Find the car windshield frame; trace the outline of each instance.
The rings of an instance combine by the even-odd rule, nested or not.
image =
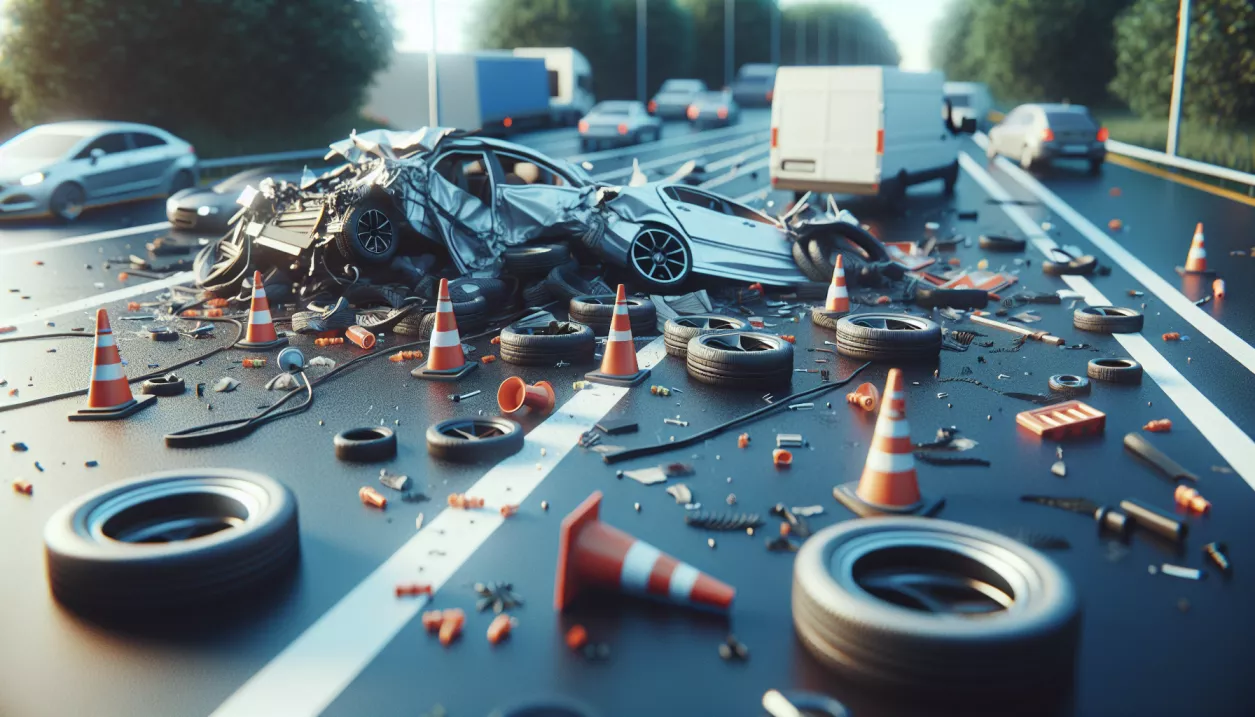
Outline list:
[[[589,112],[589,115],[621,116],[626,117],[632,114],[633,103],[628,101],[607,101],[596,104]]]
[[[84,140],[85,135],[59,132],[38,132],[21,134],[0,145],[0,161],[35,160],[44,160],[51,161],[63,159],[70,155],[71,150]],[[42,153],[38,154],[13,154],[12,152],[24,145],[28,145],[41,141],[45,143],[51,140],[65,140],[60,143],[60,151],[55,154]]]

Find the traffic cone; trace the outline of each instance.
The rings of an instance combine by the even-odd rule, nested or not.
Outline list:
[[[417,378],[439,381],[452,381],[459,380],[478,365],[465,359],[448,289],[448,280],[442,278],[439,287],[435,324],[430,339],[428,361],[411,371],[411,375]]]
[[[905,410],[905,395],[901,370],[890,369],[881,406],[861,480],[836,486],[833,491],[836,499],[861,517],[867,517],[890,514],[915,514],[930,515],[942,506],[942,501],[925,498],[919,491],[909,427]]]
[[[728,610],[735,595],[735,589],[662,552],[656,548],[598,520],[602,493],[598,490],[566,517],[561,524],[559,551],[554,598],[556,611],[561,612],[585,589],[599,588],[657,598],[671,603],[715,610]]]
[[[274,327],[263,283],[261,271],[255,271],[253,279],[253,293],[250,309],[247,331],[244,340],[237,342],[236,347],[257,350],[269,349],[287,345],[289,339],[285,336],[278,336]]]
[[[156,396],[143,394],[137,399],[133,396],[123,369],[120,356],[105,308],[97,310],[96,325],[96,338],[91,381],[89,389],[87,406],[68,416],[70,421],[100,421],[124,418],[154,403]]]
[[[1177,273],[1181,275],[1212,275],[1216,272],[1207,270],[1207,263],[1203,229],[1203,225],[1200,221],[1196,226],[1196,230],[1192,239],[1186,262],[1184,267],[1176,267]]]
[[[620,284],[617,290],[615,308],[610,327],[600,370],[587,373],[585,377],[591,381],[612,385],[628,387],[637,385],[650,375],[650,369],[639,369],[632,335],[624,285]]]
[[[847,289],[842,255],[838,254],[836,258],[835,266],[831,284],[828,291],[825,308],[825,312],[848,313],[850,309],[849,297]]]
[[[538,413],[546,414],[553,410],[556,400],[556,394],[550,383],[546,381],[540,381],[528,387],[520,377],[510,377],[505,380],[499,388],[497,395],[499,406],[503,413],[509,414],[519,411],[525,406],[529,407],[533,413]]]

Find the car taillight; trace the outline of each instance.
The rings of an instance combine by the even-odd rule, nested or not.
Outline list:
[[[1041,138],[1043,142],[1049,142],[1054,141],[1055,138],[1052,129],[1048,128],[1043,129],[1041,134]]]
[[[720,107],[717,111],[717,115],[719,119],[726,119],[728,116],[728,109],[725,107]]]
[[[512,117],[506,117],[503,121],[503,126],[506,128],[510,128],[513,123]]]
[[[188,149],[188,153],[191,154],[195,154],[196,152],[194,146],[189,145]]]
[[[650,113],[654,113],[657,109],[657,101],[652,100],[648,103],[647,108]]]
[[[884,129],[878,129],[876,139],[876,154],[883,155],[884,151]]]
[[[687,109],[686,113],[689,120],[696,120],[700,114],[699,108],[695,105],[691,105]]]
[[[778,127],[771,127],[771,136],[770,145],[772,149],[777,148],[778,144]]]
[[[620,123],[617,128],[620,135],[626,135],[628,132],[628,125],[624,123]]]
[[[1098,129],[1096,140],[1100,142],[1106,142],[1109,136],[1108,129],[1104,127],[1100,127],[1099,131]]]
[[[773,90],[769,90],[765,93],[765,97],[768,102],[770,102],[773,100],[774,92]]]
[[[585,120],[580,120],[578,123],[578,131],[581,133],[587,133],[589,130],[589,123]]]

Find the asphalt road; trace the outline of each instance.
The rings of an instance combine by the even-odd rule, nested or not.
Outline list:
[[[499,362],[482,367],[455,387],[413,380],[406,367],[379,361],[317,387],[314,408],[230,445],[183,451],[165,449],[161,434],[198,423],[247,415],[274,397],[261,388],[272,372],[240,369],[234,351],[180,371],[191,384],[230,375],[244,382],[235,393],[168,398],[125,422],[81,424],[64,420],[80,398],[0,414],[0,443],[25,442],[29,451],[0,453],[3,476],[34,482],[35,495],[0,498],[0,715],[178,714],[246,714],[247,698],[278,700],[267,714],[414,715],[441,705],[453,716],[480,715],[537,695],[564,695],[591,705],[602,715],[757,715],[764,690],[793,687],[821,691],[843,700],[857,717],[956,713],[943,705],[908,706],[826,674],[799,645],[788,617],[792,559],[763,548],[763,534],[710,534],[689,527],[665,488],[622,480],[594,454],[564,445],[539,454],[538,418],[524,417],[530,443],[501,472],[525,493],[519,515],[501,524],[463,563],[443,561],[460,550],[453,538],[414,529],[415,516],[441,521],[444,496],[474,486],[490,466],[459,467],[429,458],[422,438],[428,424],[448,417],[497,411],[491,397],[502,378],[548,379],[558,391],[558,412],[545,425],[579,420],[562,413],[586,367],[522,369]],[[1058,715],[1246,715],[1255,710],[1255,685],[1242,677],[1255,654],[1252,572],[1243,568],[1255,545],[1244,518],[1255,511],[1255,461],[1243,432],[1255,424],[1250,369],[1169,307],[1126,268],[1114,265],[1111,276],[1093,276],[1093,286],[1117,303],[1146,305],[1146,347],[1072,329],[1069,306],[1038,306],[1039,327],[1093,349],[1062,350],[1031,341],[1018,351],[943,352],[938,364],[906,367],[908,414],[917,443],[952,424],[979,444],[970,454],[991,460],[990,468],[918,466],[923,491],[946,498],[940,517],[1018,535],[1033,533],[1064,537],[1072,548],[1050,553],[1076,584],[1085,612],[1076,684],[1045,710]],[[198,613],[180,624],[121,629],[85,621],[58,607],[47,592],[40,539],[43,525],[60,504],[108,482],[156,470],[212,465],[257,470],[289,484],[299,498],[302,534],[301,568],[290,582],[234,611]],[[738,450],[734,432],[678,453],[615,467],[629,469],[683,458],[697,471],[685,481],[705,507],[763,513],[775,503],[824,506],[814,528],[851,517],[831,496],[831,486],[859,477],[872,431],[872,418],[847,406],[839,388],[805,412],[783,412],[750,426],[751,447]],[[565,616],[551,609],[558,522],[595,489],[604,492],[602,519],[738,588],[728,619],[629,600],[584,600]],[[1243,212],[1208,195],[1109,165],[1100,180],[1053,173],[1041,181],[1099,228],[1118,215],[1129,228],[1117,239],[1165,280],[1179,282],[1170,265],[1182,260],[1195,221],[1206,221],[1212,258],[1224,263],[1231,294],[1216,317],[1245,339],[1252,305],[1242,297],[1243,258],[1224,259],[1226,242],[1240,249]],[[983,258],[1018,272],[1023,290],[1043,293],[1067,287],[1039,271],[1041,254],[987,255],[973,245],[981,232],[1023,233],[1026,224],[1052,223],[1055,242],[1080,247],[1112,265],[1091,239],[1044,206],[989,204],[993,195],[1040,202],[1004,167],[985,168],[983,153],[974,145],[954,199],[941,198],[933,186],[913,190],[906,215],[884,215],[857,201],[847,205],[885,239],[920,240],[926,220],[974,239],[956,254],[969,267]],[[1173,419],[1173,431],[1151,439],[1201,478],[1199,488],[1215,505],[1212,516],[1189,519],[1192,531],[1183,551],[1137,536],[1124,545],[1101,540],[1087,518],[1020,503],[1020,494],[1082,495],[1108,505],[1132,497],[1170,509],[1172,488],[1123,452],[1119,438],[1155,418]],[[1016,428],[1013,416],[1033,405],[944,377],[971,377],[1003,391],[1044,393],[1051,373],[1081,373],[1091,357],[1128,355],[1129,350],[1159,354],[1181,380],[1152,364],[1141,386],[1096,385],[1088,403],[1108,413],[1105,436],[1062,444],[1068,477],[1052,475],[1056,447]],[[153,232],[0,256],[0,288],[19,287],[30,300],[0,294],[0,321],[124,287],[99,259],[139,250]],[[596,389],[590,401],[641,426],[640,433],[606,440],[626,447],[678,438],[763,405],[761,390],[714,389],[691,381],[677,359],[663,358],[648,382],[683,389],[669,398]],[[89,372],[90,340],[61,339],[0,345],[0,377],[20,393],[1,404],[79,388]],[[414,579],[448,574],[431,605],[468,610],[466,635],[445,649],[384,590],[362,590],[400,569]],[[161,220],[161,209],[137,204],[90,214],[73,227],[0,227],[0,251]],[[179,360],[225,342],[226,326],[211,340],[156,344],[137,334],[119,299],[108,304],[130,374]],[[508,580],[527,601],[511,640],[493,648],[483,639],[490,617],[474,613],[474,582]],[[333,459],[333,433],[382,420],[399,432],[399,455],[385,464],[352,466]],[[380,467],[410,475],[434,501],[368,510],[355,497],[360,485],[374,485]],[[1181,580],[1146,570],[1165,562],[1204,568],[1201,545],[1226,540],[1237,567],[1232,579]],[[738,131],[642,150],[640,158],[672,170],[688,150],[734,140]],[[797,336],[795,366],[810,367],[829,332],[779,319],[772,330]],[[606,662],[588,662],[563,647],[563,631],[577,622],[612,650]],[[771,467],[775,433],[802,433],[809,442],[786,471]],[[717,187],[729,197],[762,195],[767,174],[745,172]],[[745,664],[722,662],[716,647],[730,631],[752,650]],[[86,308],[52,318],[58,330],[90,326]],[[594,175],[631,166],[626,155],[593,157]],[[344,361],[362,352],[348,346],[306,351]],[[889,364],[875,364],[856,378],[883,384]],[[794,374],[792,391],[819,384],[816,374]],[[1164,344],[1158,335],[1172,329],[1192,336],[1189,342]],[[446,394],[476,389],[480,397],[455,405]],[[1243,443],[1210,414],[1208,405],[1237,427]],[[985,331],[1000,349],[1011,347],[1011,335]],[[856,366],[843,360],[826,366],[841,376]],[[977,221],[957,221],[955,210],[978,210]],[[707,159],[731,158],[746,150],[734,147]],[[679,415],[689,427],[665,425],[662,418]],[[496,353],[485,339],[474,342],[480,353]]]

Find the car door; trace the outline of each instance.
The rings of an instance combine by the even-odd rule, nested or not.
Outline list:
[[[175,158],[172,146],[159,136],[146,132],[131,132],[130,136],[132,148],[131,160],[135,183],[134,191],[138,193],[153,194],[161,191],[168,171]]]
[[[460,271],[464,273],[491,268],[500,252],[501,243],[494,221],[494,181],[487,152],[471,149],[454,149],[435,157],[431,163],[432,171],[427,175],[428,195],[425,203],[428,214],[423,223],[426,232],[429,224],[443,240]]]
[[[782,234],[777,226],[750,218],[754,211],[719,196],[688,187],[673,185],[660,189],[671,201],[667,203],[686,234],[694,240],[724,247],[749,251],[764,250],[771,247],[771,242],[780,242]]]
[[[125,132],[111,132],[102,135],[88,144],[74,158],[74,163],[81,171],[80,178],[89,201],[112,198],[127,194],[135,184],[135,175],[131,165],[130,146]]]
[[[492,152],[492,165],[500,180],[496,185],[495,217],[499,234],[508,245],[516,245],[546,236],[582,236],[594,228],[588,223],[594,213],[588,210],[585,188],[575,185],[554,167],[533,156],[498,149]]]

